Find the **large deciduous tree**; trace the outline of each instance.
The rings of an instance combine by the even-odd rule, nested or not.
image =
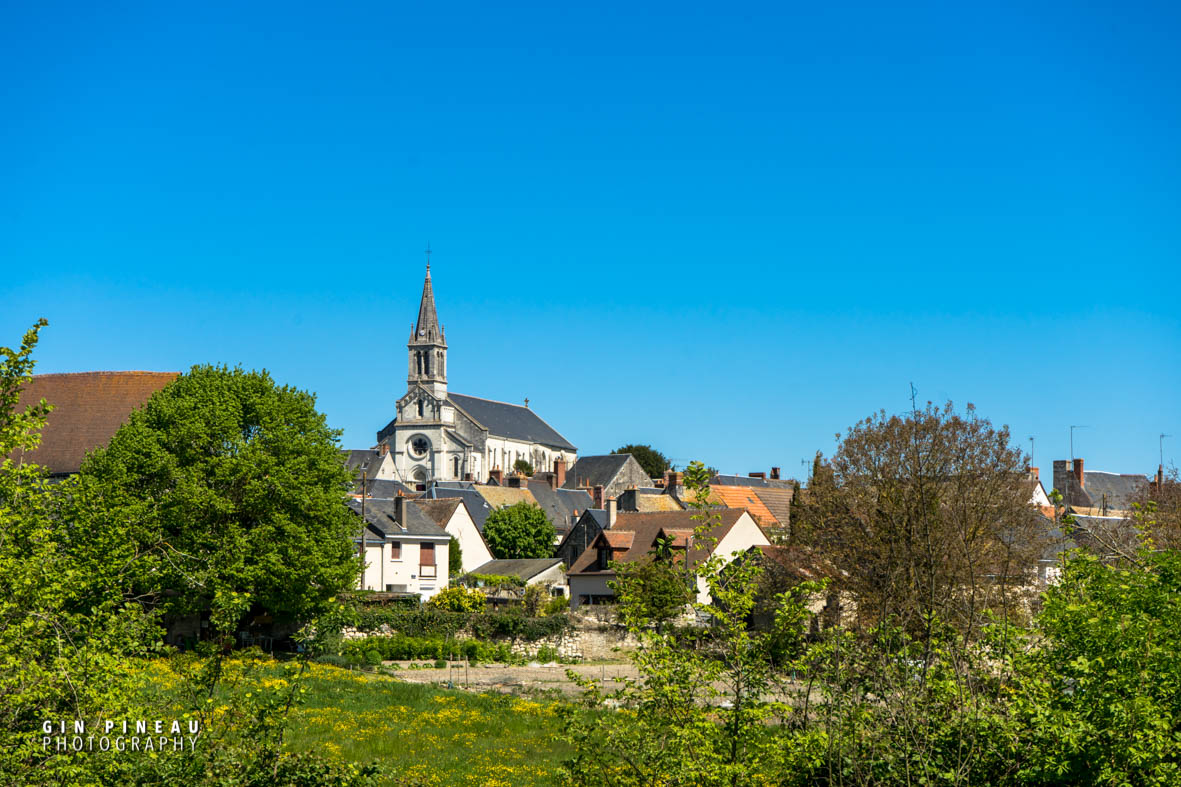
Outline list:
[[[666,456],[648,444],[628,444],[614,450],[612,454],[631,454],[645,471],[649,477],[658,478],[671,466]]]
[[[492,554],[499,559],[520,559],[543,558],[552,556],[554,548],[555,529],[543,510],[536,505],[522,502],[493,511],[485,522],[484,537]]]
[[[287,622],[304,622],[325,608],[332,596],[353,586],[359,568],[351,545],[356,523],[343,503],[350,480],[337,444],[338,431],[328,428],[309,393],[276,384],[268,373],[198,365],[156,394],[121,427],[106,448],[98,450],[83,463],[77,499],[80,537],[105,544],[93,554],[97,564],[140,558],[136,590],[173,614],[198,614],[212,610],[234,616],[252,608]]]
[[[921,626],[935,615],[967,632],[983,622],[985,612],[1014,613],[1017,591],[1023,587],[1045,543],[1046,525],[1030,502],[1030,487],[1021,451],[1011,446],[1009,432],[976,415],[971,404],[962,416],[949,404],[890,416],[882,412],[851,427],[827,467],[821,462],[792,517],[797,539],[820,549],[839,570],[838,586],[854,595],[863,621],[871,623],[891,618]]]

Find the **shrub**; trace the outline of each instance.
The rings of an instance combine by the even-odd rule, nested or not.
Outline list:
[[[439,609],[455,612],[462,612],[473,613],[482,611],[487,603],[484,594],[476,590],[471,590],[458,586],[446,588],[440,591],[428,602],[428,606]]]
[[[364,652],[364,662],[369,666],[377,666],[381,664],[382,660],[381,654],[375,650],[371,649]]]
[[[569,599],[564,596],[556,596],[549,600],[545,605],[541,613],[546,616],[552,616],[562,614],[568,611],[569,607]]]

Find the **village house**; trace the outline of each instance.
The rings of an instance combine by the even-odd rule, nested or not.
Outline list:
[[[365,567],[359,582],[359,589],[395,593],[414,593],[426,601],[449,584],[449,545],[451,536],[407,497],[399,497],[392,499],[352,499],[347,502],[348,507],[364,519],[365,526],[354,540],[364,556]]]
[[[617,498],[628,488],[655,487],[653,481],[631,454],[611,454],[581,457],[569,470],[563,483],[558,485],[564,489],[585,490],[593,496],[593,507],[602,509],[604,498],[609,497]]]
[[[467,573],[477,570],[479,566],[491,561],[493,557],[465,502],[459,498],[445,499],[415,499],[409,503],[423,512],[449,535],[455,537],[460,549],[462,572]]]
[[[702,522],[693,518],[695,511],[643,513],[616,513],[607,529],[603,530],[567,571],[572,609],[581,605],[609,602],[615,597],[609,584],[617,577],[611,563],[629,563],[652,558],[653,549],[660,543],[670,544],[676,561],[689,560],[689,569],[717,555],[727,562],[757,546],[769,546],[770,542],[747,510],[721,509],[714,514],[718,521],[708,532],[709,537],[717,541],[710,549],[694,538],[694,531]],[[698,576],[696,600],[706,604],[710,597],[706,581]]]
[[[486,576],[509,576],[520,580],[527,587],[531,585],[542,585],[551,596],[566,596],[568,587],[566,576],[561,560],[554,558],[541,558],[539,559],[509,559],[491,560],[475,569],[474,574]]]

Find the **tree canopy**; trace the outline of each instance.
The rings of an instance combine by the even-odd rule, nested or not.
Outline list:
[[[353,586],[359,568],[350,542],[357,525],[343,502],[350,480],[337,444],[338,432],[328,427],[309,393],[276,384],[268,373],[199,365],[157,393],[120,428],[107,447],[88,457],[81,468],[77,511],[87,538],[108,538],[109,553],[95,557],[108,562],[134,554],[143,556],[136,589],[174,614],[202,613],[235,598],[237,606],[259,610],[286,621],[305,621],[322,609],[334,595]]]
[[[659,478],[669,469],[670,463],[666,456],[649,445],[643,444],[628,444],[614,450],[611,454],[631,454],[645,471],[650,478]]]
[[[492,512],[485,521],[484,536],[490,550],[497,559],[522,559],[543,558],[553,556],[555,529],[543,510],[535,504],[522,502]]]

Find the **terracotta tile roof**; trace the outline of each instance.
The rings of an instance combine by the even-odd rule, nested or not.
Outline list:
[[[756,492],[762,492],[751,487],[714,485],[710,487],[710,500],[730,508],[745,508],[759,524],[765,527],[775,527],[781,524]]]
[[[152,394],[163,388],[178,376],[177,372],[108,371],[38,375],[22,390],[22,402],[35,402],[43,398],[56,407],[48,416],[39,447],[25,456],[24,460],[46,466],[53,474],[77,473],[86,454],[107,444],[121,425],[126,422],[133,411],[143,405]]]
[[[613,571],[595,571],[592,567],[598,559],[597,546],[602,538],[609,545],[608,537],[618,537],[619,533],[629,532],[635,534],[626,552],[614,555],[615,560],[621,562],[634,562],[648,555],[661,532],[684,531],[692,533],[701,522],[691,517],[697,512],[690,510],[673,512],[620,512],[613,527],[602,532],[578,558],[571,567],[568,574],[584,573],[613,574]],[[740,509],[723,509],[716,512],[721,521],[709,533],[720,542],[745,513]],[[694,564],[706,557],[705,549],[694,548],[689,557]]]

